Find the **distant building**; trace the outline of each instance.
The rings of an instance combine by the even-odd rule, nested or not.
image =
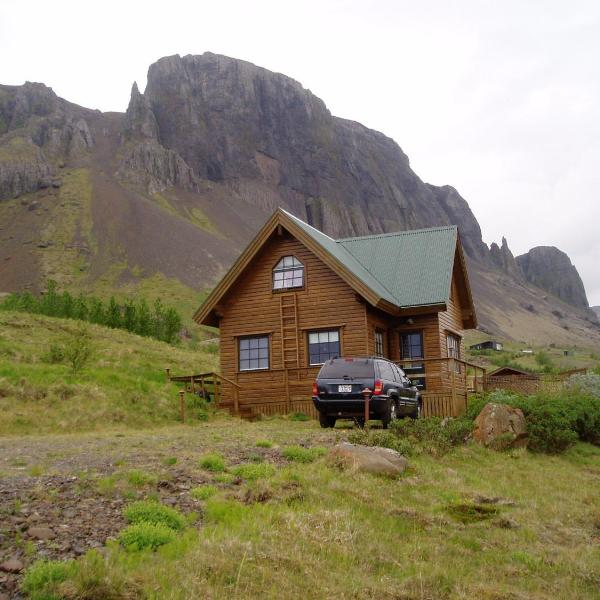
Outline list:
[[[503,351],[503,344],[497,341],[493,340],[486,340],[488,341],[481,342],[470,346],[470,350],[481,350],[488,349],[496,351]]]
[[[507,377],[519,377],[534,378],[538,378],[538,375],[519,369],[513,367],[505,366],[506,367],[501,367],[487,374],[488,378]]]

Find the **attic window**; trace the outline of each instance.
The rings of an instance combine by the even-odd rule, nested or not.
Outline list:
[[[277,264],[273,270],[273,289],[278,290],[303,287],[304,283],[304,265],[294,256],[284,256]]]

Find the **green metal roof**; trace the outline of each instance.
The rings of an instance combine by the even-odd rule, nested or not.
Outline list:
[[[286,211],[283,212],[343,265],[382,298],[402,308],[407,307],[442,304],[448,302],[458,233],[456,225],[334,240]]]

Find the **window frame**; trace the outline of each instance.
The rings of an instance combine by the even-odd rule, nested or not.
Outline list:
[[[453,359],[454,369],[453,369],[455,373],[461,373],[461,363],[456,361],[461,360],[461,353],[460,349],[461,345],[462,337],[455,333],[451,331],[446,331],[446,341],[447,359]],[[456,344],[455,346],[450,344],[451,339]],[[454,350],[457,353],[454,356]]]
[[[402,330],[398,331],[398,340],[400,356],[400,361],[411,361],[408,365],[404,365],[402,371],[407,379],[420,390],[426,391],[427,385],[425,362],[418,362],[420,359],[425,360],[425,333],[424,329],[413,329],[409,330]],[[404,355],[404,348],[403,337],[408,335],[419,335],[420,343],[421,356],[412,358]],[[405,373],[405,369],[410,370],[409,374]]]
[[[325,327],[323,328],[314,329],[306,331],[307,362],[309,367],[318,366],[322,366],[326,361],[336,357],[342,357],[342,341],[341,328],[337,327],[329,328]],[[326,333],[330,334],[336,332],[339,340],[337,340],[338,346],[338,353],[327,358],[321,362],[312,362],[310,348],[311,344],[310,339],[311,334],[319,334]],[[328,341],[325,343],[332,343]],[[319,345],[321,342],[317,342]],[[319,359],[321,354],[319,353]]]
[[[261,334],[243,335],[237,337],[237,368],[240,373],[259,371],[268,371],[271,367],[271,359],[270,355],[271,349],[271,334],[269,333]],[[260,356],[260,350],[265,348],[260,346],[260,340],[258,343],[257,350],[259,350],[259,355],[257,359],[259,362],[259,367],[254,367],[242,368],[242,360],[247,360],[248,362],[252,360],[249,356],[248,359],[242,359],[242,351],[248,350],[248,351],[256,349],[254,348],[242,348],[242,342],[246,340],[255,340],[253,339],[259,340],[266,339],[266,343],[267,357],[266,355],[267,366],[260,366],[261,357]]]
[[[304,289],[306,284],[306,267],[303,262],[298,259],[295,255],[291,254],[279,257],[280,258],[272,269],[271,286],[272,284],[272,292],[277,293],[285,292],[291,290],[295,290]],[[275,287],[276,280],[275,278],[277,273],[295,272],[296,271],[301,271],[301,278],[302,282],[301,285],[284,286],[280,287]],[[282,265],[280,268],[279,265],[290,258],[298,263],[288,266]],[[282,283],[285,282],[285,275],[281,279]],[[292,281],[296,278],[292,277]]]

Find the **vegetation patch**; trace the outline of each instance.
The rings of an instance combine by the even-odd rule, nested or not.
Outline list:
[[[282,454],[288,461],[304,463],[311,463],[326,453],[325,449],[320,447],[306,448],[299,446],[289,446],[284,448]]]
[[[180,512],[172,508],[153,501],[139,501],[133,503],[126,507],[123,514],[127,522],[131,524],[147,523],[164,525],[174,530],[182,530],[186,525],[186,519]]]
[[[232,469],[233,474],[243,479],[253,481],[271,477],[276,471],[274,465],[267,463],[256,463],[252,464],[243,464]]]
[[[218,491],[216,487],[212,485],[205,485],[201,486],[197,486],[190,491],[190,495],[197,500],[206,500],[211,497],[215,495]]]
[[[200,458],[199,462],[199,466],[204,469],[211,472],[216,473],[220,473],[225,471],[226,467],[225,460],[221,455],[212,453],[214,454],[207,454]]]
[[[120,543],[129,551],[138,551],[148,549],[155,550],[161,546],[173,542],[176,538],[176,534],[173,529],[161,523],[140,522],[128,526],[120,532],[118,538]]]
[[[31,600],[51,600],[61,598],[58,594],[58,589],[59,585],[70,577],[73,576],[76,570],[76,565],[74,561],[38,560],[31,565],[26,571],[22,581],[21,588]]]
[[[465,524],[488,520],[498,515],[499,511],[499,507],[488,504],[462,503],[455,503],[446,506],[445,511],[454,518]]]

